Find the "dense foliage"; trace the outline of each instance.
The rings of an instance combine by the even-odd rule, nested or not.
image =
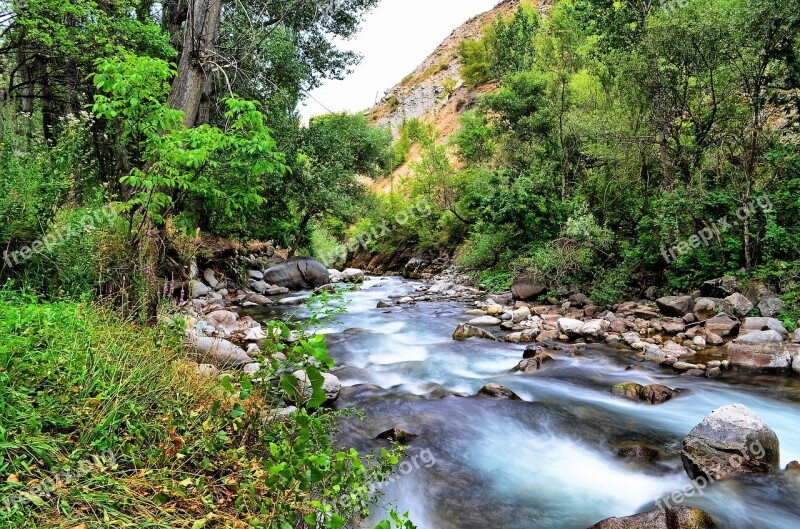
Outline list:
[[[423,245],[457,248],[463,267],[506,273],[523,270],[550,286],[587,285],[597,301],[608,303],[635,289],[638,296],[650,285],[670,290],[695,289],[703,280],[737,272],[773,283],[776,277],[795,277],[796,259],[800,252],[800,164],[797,143],[800,76],[800,3],[795,0],[700,0],[667,4],[589,0],[564,0],[553,5],[543,19],[525,3],[511,19],[499,19],[480,39],[464,41],[460,50],[461,74],[469,86],[496,82],[498,88],[479,98],[477,105],[461,117],[461,128],[444,147],[430,130],[417,140],[423,153],[413,181],[402,193],[429,197],[439,209],[416,234],[403,233],[394,242],[399,245],[411,235]],[[792,279],[775,286],[787,293],[799,288]],[[374,224],[382,221],[382,208],[375,209]]]

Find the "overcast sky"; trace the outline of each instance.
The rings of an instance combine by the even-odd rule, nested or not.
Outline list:
[[[414,70],[453,30],[474,16],[494,7],[500,0],[382,0],[378,7],[365,18],[360,34],[350,41],[343,42],[341,47],[353,50],[363,55],[363,60],[344,81],[328,81],[312,94],[324,107],[309,97],[300,109],[305,118],[327,113],[326,108],[335,112],[342,111],[357,112],[372,107],[385,91],[393,86]]]

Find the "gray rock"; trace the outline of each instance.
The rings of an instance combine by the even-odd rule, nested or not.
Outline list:
[[[762,316],[767,317],[772,317],[779,313],[783,306],[784,302],[779,298],[772,296],[765,296],[758,304],[758,308]]]
[[[288,306],[295,305],[300,305],[306,302],[311,296],[305,295],[306,296],[301,296],[287,297],[282,299],[278,301],[278,305]]]
[[[197,299],[209,295],[213,290],[199,280],[192,280],[190,286],[191,293],[192,299]]]
[[[656,303],[660,311],[665,315],[669,316],[682,317],[686,314],[691,312],[694,307],[694,299],[690,296],[670,296],[658,299]]]
[[[340,380],[335,376],[329,373],[322,373],[323,379],[323,384],[322,388],[326,397],[326,403],[330,403],[335,402],[338,398],[342,388]],[[313,388],[310,380],[307,374],[304,370],[299,370],[293,373],[294,378],[298,380],[297,390],[298,394],[303,395],[306,399],[310,399],[313,394]]]
[[[718,308],[722,307],[723,300],[716,298],[699,298],[695,303],[693,312],[696,318],[700,321],[704,321],[712,317],[716,314]]]
[[[479,317],[474,319],[469,322],[469,325],[476,326],[497,326],[501,324],[502,320],[498,318],[491,316],[485,316]]]
[[[568,318],[560,318],[558,321],[558,328],[560,332],[568,336],[569,338],[574,339],[583,336],[584,321]]]
[[[728,345],[728,360],[732,366],[761,370],[775,370],[788,369],[791,365],[792,361],[792,357],[790,353],[782,343],[769,343],[757,344],[733,343]]]
[[[216,277],[215,272],[209,268],[203,271],[203,277],[206,283],[213,289],[214,289],[218,286],[219,282]]]
[[[308,257],[295,257],[271,267],[264,272],[264,280],[271,285],[275,286],[284,287],[292,290],[311,289],[317,288],[330,283],[330,277],[327,268],[317,261]]]
[[[252,361],[245,351],[226,340],[203,337],[195,337],[190,340],[201,359],[204,363],[212,364],[220,368],[240,368],[252,362]]]
[[[743,295],[738,293],[735,293],[724,299],[723,310],[726,313],[738,318],[745,318],[753,308],[753,303]]]
[[[796,354],[793,359],[792,368],[794,372],[799,373],[800,373],[800,354]]]
[[[767,474],[779,469],[780,453],[778,436],[759,417],[746,407],[740,404],[732,404],[715,410],[690,432],[682,444],[682,459],[685,470],[691,479],[703,478],[717,480],[732,476],[744,474]]]
[[[724,338],[735,335],[740,326],[740,322],[732,318],[727,314],[722,313],[706,321],[705,326],[707,333],[712,333]]]
[[[268,296],[277,296],[286,294],[290,291],[287,287],[272,286],[265,290],[264,294]]]
[[[800,344],[800,328],[799,328],[794,331],[794,332],[791,337],[791,342],[795,344]]]
[[[749,318],[745,318],[740,329],[740,335],[748,334],[753,332],[773,330],[778,332],[785,339],[790,335],[781,321],[774,318],[764,317],[751,317]]]
[[[254,291],[259,294],[264,295],[267,291],[269,287],[267,283],[262,280],[252,279],[248,281],[248,286]]]
[[[741,344],[749,344],[756,345],[776,343],[781,343],[784,341],[784,337],[777,331],[773,330],[768,330],[766,331],[761,331],[753,332],[741,335],[733,341],[734,343]]]
[[[654,345],[648,345],[645,351],[645,360],[653,362],[660,363],[666,360],[667,356],[658,346]]]
[[[263,280],[264,275],[261,271],[255,270],[251,270],[247,273],[249,274],[249,278],[255,280],[255,281],[259,281]]]
[[[365,278],[363,270],[352,268],[348,268],[343,271],[340,276],[340,281],[347,283],[363,283]]]
[[[587,529],[712,529],[716,528],[714,521],[706,512],[699,509],[681,506],[668,507],[663,510],[657,509],[643,513],[623,518],[608,518]]]

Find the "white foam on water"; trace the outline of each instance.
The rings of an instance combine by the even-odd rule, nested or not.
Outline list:
[[[634,513],[649,502],[655,508],[655,500],[689,483],[685,475],[673,474],[662,476],[654,476],[629,468],[607,454],[592,448],[561,433],[539,433],[514,425],[494,425],[487,428],[480,428],[484,438],[473,441],[467,455],[469,464],[484,475],[495,491],[505,497],[530,498],[531,504],[547,506],[547,512],[542,514],[553,521],[570,519],[580,512],[580,519],[594,519],[598,521],[611,516],[624,516]]]

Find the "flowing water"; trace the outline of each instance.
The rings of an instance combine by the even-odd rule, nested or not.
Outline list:
[[[535,374],[508,374],[521,359],[525,346],[474,339],[459,343],[450,339],[455,326],[468,320],[465,304],[448,302],[375,309],[378,300],[413,291],[419,285],[396,278],[369,279],[361,291],[349,294],[348,312],[325,332],[338,368],[334,371],[345,387],[336,406],[355,408],[365,413],[363,420],[351,419],[341,425],[340,442],[364,450],[387,445],[374,437],[393,427],[418,435],[407,448],[409,459],[383,491],[386,507],[408,512],[419,529],[584,529],[607,517],[628,515],[657,508],[655,501],[692,484],[680,463],[680,442],[714,408],[733,403],[745,404],[774,429],[780,439],[782,465],[800,459],[800,378],[727,372],[722,379],[687,378],[638,360],[631,351],[603,345],[588,346],[581,355],[557,354],[547,368]],[[800,477],[776,475],[718,482],[684,500],[684,505],[700,507],[709,512],[723,529],[800,529]],[[683,390],[677,398],[656,407],[610,396],[610,387],[620,382],[659,383]],[[524,401],[469,397],[487,383],[500,383],[517,393]],[[619,448],[635,443],[656,448],[660,455],[656,460],[634,461],[617,456]],[[375,520],[368,520],[362,527],[374,528]]]

